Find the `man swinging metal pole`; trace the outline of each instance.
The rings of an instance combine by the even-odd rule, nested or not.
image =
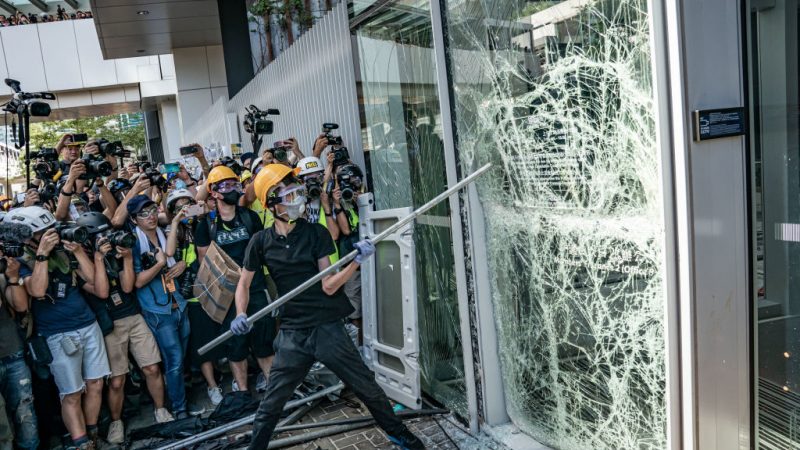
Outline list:
[[[396,223],[377,235],[370,238],[370,242],[377,243],[393,234],[461,189],[470,184],[491,168],[492,164],[488,163],[476,171]],[[357,249],[343,257],[337,262],[271,303],[251,316],[247,318],[247,324],[251,325],[261,318],[271,313],[281,306],[320,281],[325,277],[337,271],[353,260],[359,254]],[[197,350],[199,354],[203,355],[232,337],[233,333],[229,330]]]

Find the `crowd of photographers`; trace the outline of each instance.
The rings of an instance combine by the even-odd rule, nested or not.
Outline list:
[[[314,235],[291,232],[278,241],[308,247],[331,262],[356,248],[366,258],[375,248],[359,241],[357,199],[366,189],[363,171],[352,162],[340,138],[331,134],[336,125],[326,123],[309,156],[303,153],[294,138],[277,142],[266,151],[208,161],[201,145],[181,147],[181,155],[195,157],[203,170],[193,174],[180,162],[155,166],[141,158],[133,158],[121,143],[75,134],[64,135],[54,148],[42,148],[31,155],[30,168],[36,179],[26,192],[15,196],[13,206],[0,216],[0,394],[6,405],[0,413],[0,448],[13,442],[17,448],[37,448],[44,437],[63,425],[68,435],[66,448],[95,448],[99,438],[118,445],[124,441],[123,406],[134,376],[152,401],[155,423],[164,423],[189,416],[186,391],[191,374],[201,375],[210,402],[215,405],[222,401],[221,369],[231,369],[225,390],[263,390],[269,379],[275,353],[273,342],[279,329],[314,326],[321,311],[335,318],[343,315],[360,328],[360,283],[356,265],[324,295],[341,295],[347,306],[304,312],[295,320],[292,312],[248,323],[247,317],[268,304],[269,294],[278,295],[300,283],[305,269],[289,270],[295,260],[273,267],[268,260],[255,267],[248,246],[260,230],[270,229],[277,220],[284,226],[319,223],[327,233],[303,244],[292,241]],[[213,243],[248,274],[243,304],[239,295],[222,323],[212,320],[199,303],[193,290],[202,259]],[[227,330],[234,331],[234,339],[200,357],[196,350]],[[248,363],[260,369],[255,386],[248,386]],[[98,432],[98,425],[107,414],[108,431]]]
[[[20,11],[8,16],[4,15],[0,15],[0,27],[4,27],[22,25],[70,20],[78,20],[82,19],[93,18],[92,12],[77,10],[71,13],[67,12],[61,5],[58,4],[56,14],[50,14],[44,13],[38,14],[30,13],[26,14]]]

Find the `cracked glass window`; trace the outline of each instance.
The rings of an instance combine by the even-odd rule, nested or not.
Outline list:
[[[360,74],[359,92],[363,129],[363,143],[376,210],[386,210],[409,207],[417,208],[445,190],[447,186],[443,140],[443,124],[437,88],[430,6],[429,0],[402,0],[390,3],[373,5],[367,0],[367,11],[351,20],[358,47],[357,55]],[[418,219],[414,225],[419,346],[418,362],[422,389],[424,393],[466,418],[467,413],[462,346],[453,254],[449,204],[443,202]],[[390,298],[379,296],[376,300],[379,308]]]
[[[566,1],[446,0],[447,32],[458,150],[464,174],[490,160],[496,165],[490,175],[478,179],[478,190],[485,216],[488,263],[508,412],[514,423],[536,439],[557,449],[656,449],[666,447],[665,371],[662,198],[658,148],[656,144],[647,1],[641,0],[570,0]]]

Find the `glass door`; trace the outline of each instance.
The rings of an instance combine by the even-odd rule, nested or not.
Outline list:
[[[753,351],[754,359],[753,382],[756,449],[800,449],[800,127],[798,111],[798,64],[799,56],[798,13],[798,0],[778,0],[768,1],[748,0],[746,19],[748,29],[751,131],[750,135],[752,240],[753,268]]]

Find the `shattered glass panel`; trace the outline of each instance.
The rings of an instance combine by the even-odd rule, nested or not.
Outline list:
[[[496,167],[476,183],[485,215],[489,271],[508,413],[519,427],[543,443],[559,449],[657,449],[666,447],[663,256],[664,239],[659,154],[656,146],[647,1],[643,0],[579,0],[557,1],[488,0],[445,0],[449,63],[459,156],[464,174],[490,160]]]
[[[442,120],[437,89],[429,0],[403,1],[392,3],[366,18],[357,16],[350,22],[358,24],[354,31],[358,48],[357,56],[360,73],[359,95],[362,117],[365,157],[369,166],[370,184],[375,200],[375,210],[382,210],[420,206],[445,190],[447,184],[442,136]],[[420,349],[418,357],[423,392],[465,417],[467,413],[459,314],[456,292],[449,205],[446,201],[422,216],[414,226],[418,313],[418,330]]]

